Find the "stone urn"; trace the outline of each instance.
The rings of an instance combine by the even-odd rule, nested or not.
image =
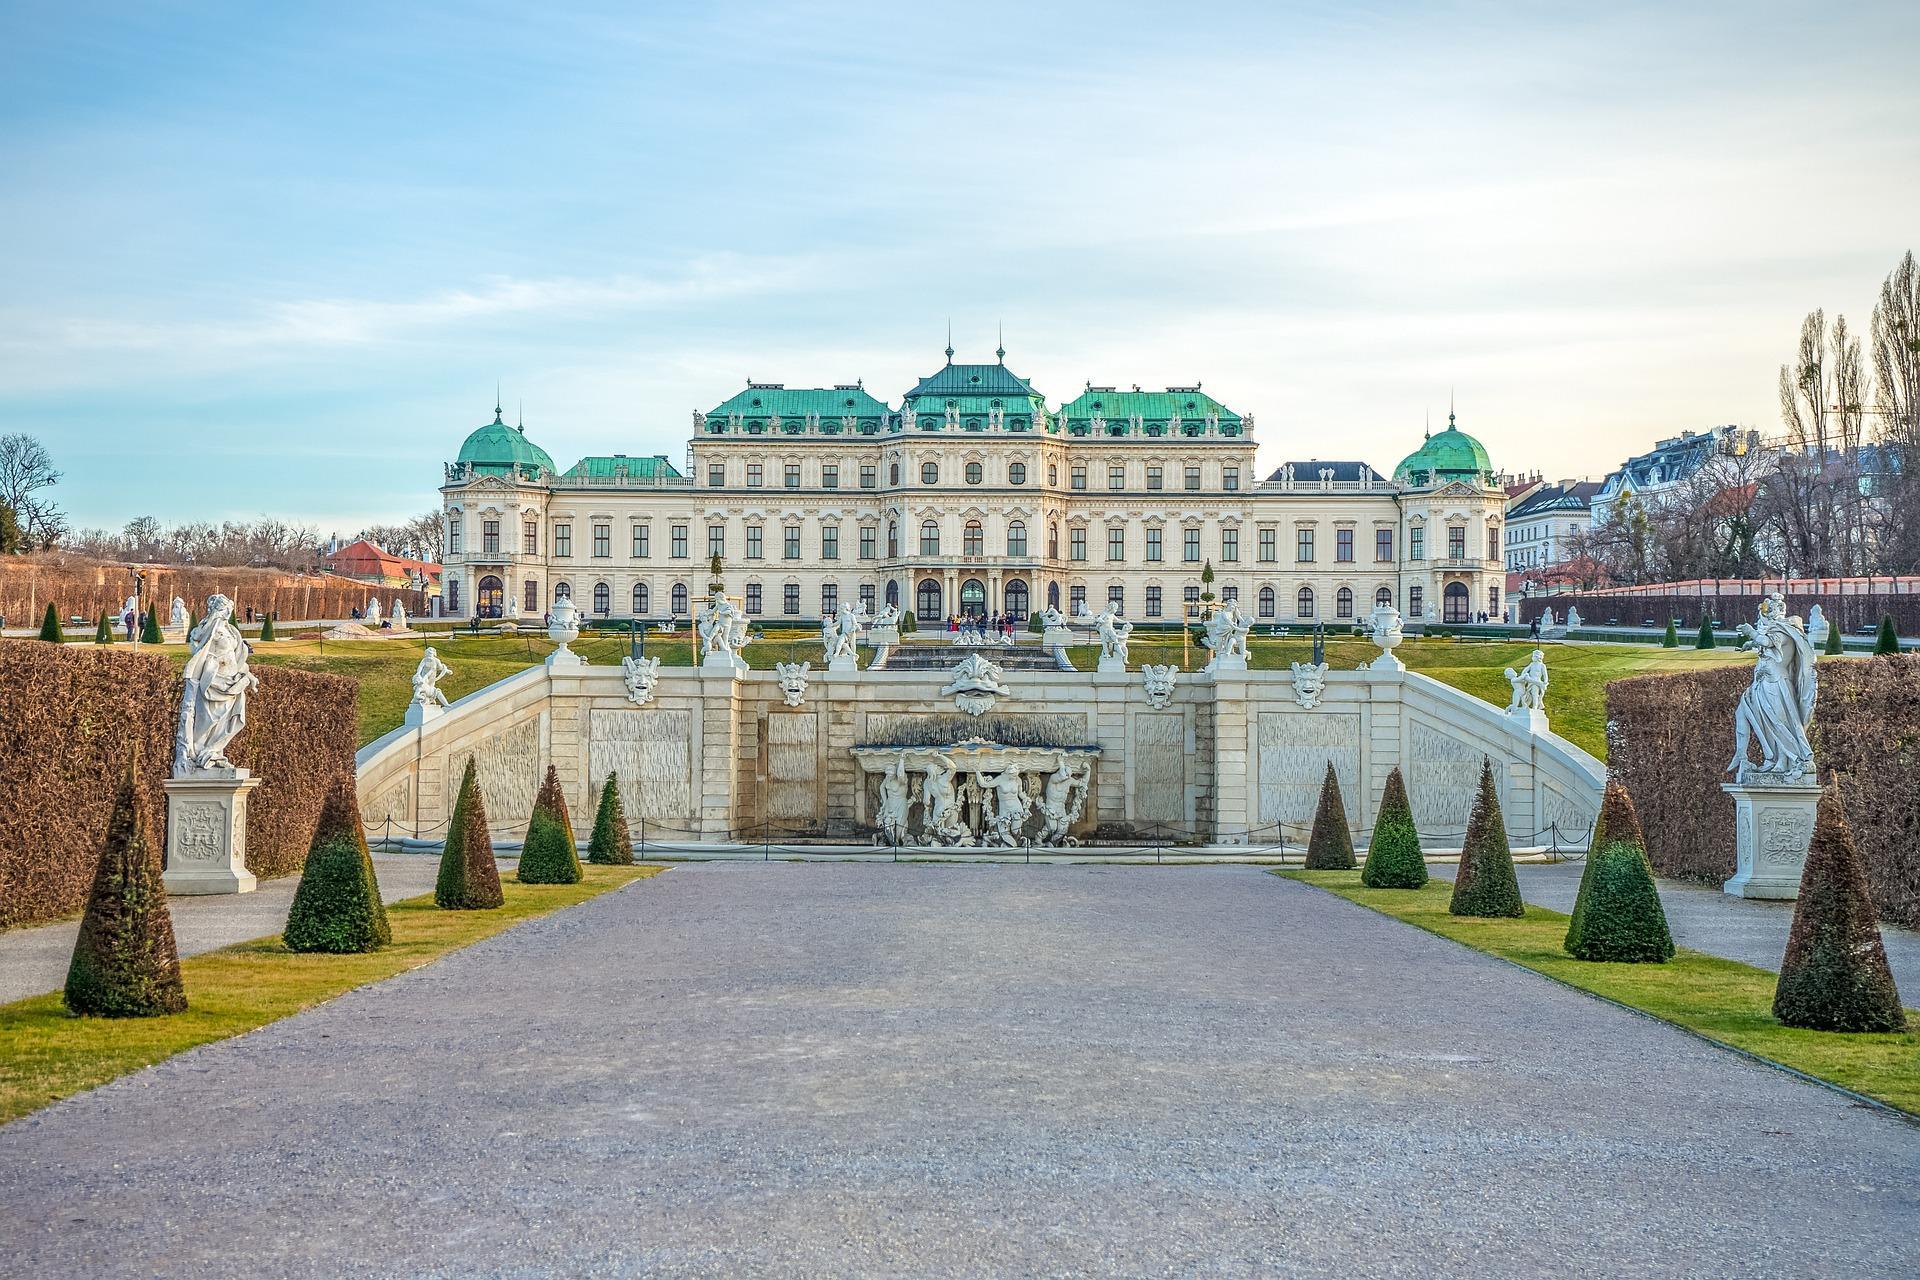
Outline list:
[[[584,660],[568,648],[569,643],[579,637],[579,611],[570,597],[562,597],[555,601],[550,613],[548,635],[556,644],[557,648],[546,660],[547,666],[580,665]]]

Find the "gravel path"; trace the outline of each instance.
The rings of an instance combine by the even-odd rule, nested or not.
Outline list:
[[[729,864],[680,867],[242,1038],[196,1051],[0,1129],[0,1275],[1147,1274],[1386,1276],[1911,1276],[1920,1211],[1920,1129],[1340,900],[1253,869]]]

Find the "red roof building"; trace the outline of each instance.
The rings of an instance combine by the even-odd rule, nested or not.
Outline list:
[[[338,575],[373,584],[392,587],[408,587],[424,582],[430,589],[439,587],[441,565],[392,554],[362,538],[345,545],[323,558],[327,570]]]

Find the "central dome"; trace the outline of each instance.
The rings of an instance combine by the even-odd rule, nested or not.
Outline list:
[[[455,462],[470,465],[476,474],[503,474],[525,468],[539,468],[549,473],[557,471],[550,456],[527,438],[522,430],[504,423],[501,410],[497,405],[495,419],[472,432],[463,443]]]
[[[1450,412],[1447,429],[1426,439],[1420,448],[1402,460],[1395,468],[1393,477],[1396,482],[1416,487],[1424,487],[1456,480],[1477,484],[1492,484],[1492,466],[1488,453],[1478,440],[1457,428],[1454,415]]]

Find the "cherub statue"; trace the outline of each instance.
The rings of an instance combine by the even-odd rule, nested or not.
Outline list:
[[[451,673],[450,668],[438,658],[435,647],[427,646],[412,678],[412,702],[417,704],[447,706],[449,701],[438,687],[438,681]]]

